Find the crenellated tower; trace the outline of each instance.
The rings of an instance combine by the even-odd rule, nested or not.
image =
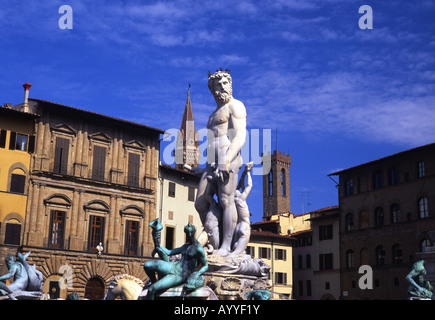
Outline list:
[[[264,170],[268,170],[267,172],[263,172],[263,217],[265,218],[268,216],[281,213],[290,213],[290,177],[291,155],[275,150],[272,155],[270,152],[262,155],[262,161]]]

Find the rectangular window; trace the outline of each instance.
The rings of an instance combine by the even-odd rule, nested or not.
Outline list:
[[[139,179],[140,159],[140,154],[130,153],[128,155],[129,160],[128,161],[128,178],[127,185],[135,187],[139,187]]]
[[[53,173],[67,174],[68,159],[69,147],[69,139],[58,137],[57,136],[56,140],[55,151],[54,164]]]
[[[17,223],[6,223],[5,237],[4,242],[6,244],[16,245],[20,245],[21,229],[21,224]]]
[[[27,151],[28,141],[28,135],[22,134],[17,133],[16,136],[15,146],[15,150],[26,151]]]
[[[91,215],[90,217],[88,250],[94,252],[98,252],[97,247],[99,244],[104,242],[104,234],[105,218],[100,216],[95,216]]]
[[[418,161],[418,178],[423,178],[425,175],[425,166],[424,161],[420,161],[419,163]]]
[[[374,189],[377,189],[382,188],[383,184],[383,180],[382,173],[380,170],[379,172],[375,172],[373,176],[373,185]]]
[[[281,260],[286,261],[286,254],[287,250],[283,249],[275,249],[275,260]]]
[[[98,146],[94,146],[93,160],[92,179],[102,181],[106,180],[105,179],[105,172],[106,152],[106,148],[104,147]]]
[[[298,288],[299,290],[298,289],[299,296],[303,296],[303,280],[299,280],[298,283]]]
[[[332,270],[333,268],[333,257],[332,253],[328,253],[330,254],[319,254],[319,270]]]
[[[1,131],[0,129],[0,148],[5,148],[6,146],[6,141],[7,131],[2,129]]]
[[[25,185],[26,177],[25,175],[12,173],[11,176],[10,192],[24,194],[25,190]]]
[[[168,195],[170,197],[175,197],[175,183],[171,182],[169,182],[169,186]]]
[[[65,219],[66,213],[62,211],[54,210],[52,210],[51,213],[50,234],[49,235],[49,247],[54,248],[63,248],[64,241]]]
[[[246,253],[250,255],[253,259],[255,256],[255,247],[249,246],[247,246],[246,251]]]
[[[128,255],[133,256],[137,255],[138,244],[139,232],[139,222],[137,221],[127,221],[126,226],[126,231],[125,250],[125,254]]]
[[[166,228],[165,247],[170,250],[174,248],[174,240],[175,228],[171,227],[166,227]]]
[[[9,148],[11,150],[15,150],[16,144],[16,132],[11,131],[10,133]]]
[[[390,185],[394,185],[399,183],[399,171],[397,167],[392,167],[394,168],[390,168],[389,176],[390,184]]]
[[[168,211],[168,218],[169,220],[173,220],[173,211]]]
[[[312,292],[311,287],[311,280],[307,280],[306,282],[307,292],[307,296],[311,296]]]
[[[270,252],[271,254],[270,250],[272,249],[265,247],[259,247],[258,250],[258,254],[259,258],[271,259],[270,258]]]
[[[348,179],[347,181],[346,179],[345,190],[345,195],[348,196],[353,194],[354,190],[353,179]]]
[[[193,187],[188,187],[188,201],[194,202],[195,200],[195,188]]]
[[[319,241],[333,239],[333,225],[331,224],[329,225],[323,225],[319,226]]]
[[[287,284],[287,273],[277,272],[275,274],[275,284]]]

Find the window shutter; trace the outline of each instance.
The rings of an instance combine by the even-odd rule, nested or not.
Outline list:
[[[10,192],[19,193],[24,193],[25,190],[25,186],[26,176],[21,174],[13,174],[15,173],[11,174],[11,179]]]
[[[15,150],[16,140],[16,132],[11,131],[10,137],[9,148],[11,150]]]
[[[6,223],[5,239],[3,243],[8,244],[19,245],[20,244],[21,224],[15,223]]]
[[[35,149],[35,137],[34,135],[30,135],[29,137],[28,152],[30,153],[34,153]]]
[[[128,172],[128,179],[127,183],[129,186],[133,186],[138,187],[139,185],[139,179],[140,159],[140,155],[138,154],[133,153],[129,153]]]
[[[53,169],[55,173],[67,174],[68,163],[69,145],[69,140],[64,138],[57,137],[56,140],[55,152],[54,169]]]
[[[175,183],[171,182],[169,182],[169,185],[168,196],[173,197],[175,197]]]
[[[104,181],[105,166],[106,154],[106,147],[94,146],[93,172],[92,175],[93,179],[96,180]]]
[[[195,201],[195,188],[193,187],[188,187],[188,201]]]
[[[0,129],[0,148],[5,148],[6,144],[6,139],[7,131],[2,129],[1,131]]]

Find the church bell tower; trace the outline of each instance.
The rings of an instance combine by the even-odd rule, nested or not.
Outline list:
[[[195,127],[190,96],[190,84],[188,89],[186,102],[183,116],[179,133],[178,133],[175,151],[176,168],[182,169],[184,164],[194,167],[198,167],[200,158],[199,143],[198,133],[196,132]]]
[[[272,155],[270,152],[262,155],[263,168],[266,170],[270,168],[269,172],[263,172],[263,218],[266,218],[271,215],[290,212],[290,177],[291,155],[275,150]]]

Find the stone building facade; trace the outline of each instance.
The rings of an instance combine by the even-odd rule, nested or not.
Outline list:
[[[64,298],[68,292],[77,292],[82,298],[101,299],[111,278],[116,274],[127,273],[144,280],[143,263],[149,258],[154,245],[148,224],[156,218],[158,173],[159,167],[159,138],[163,130],[43,100],[29,99],[29,112],[39,115],[35,125],[35,151],[32,156],[31,163],[28,195],[27,214],[24,227],[21,251],[33,251],[29,258],[43,271],[45,279],[44,292],[51,296]],[[97,247],[101,244],[103,250],[99,255]]]
[[[427,249],[435,245],[432,235],[435,228],[435,144],[429,144],[395,154],[334,173],[329,176],[339,176],[340,248],[341,293],[340,297],[344,299],[406,299],[408,283],[406,277],[413,265]],[[363,274],[370,279],[361,286],[359,281]],[[429,278],[433,286],[435,269]],[[358,273],[363,265],[363,271]],[[371,269],[371,275],[366,273]]]

